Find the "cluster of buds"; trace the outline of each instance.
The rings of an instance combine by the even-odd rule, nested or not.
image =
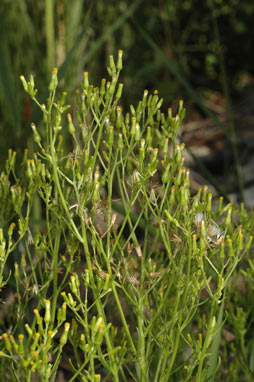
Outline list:
[[[54,345],[53,340],[59,329],[49,330],[49,326],[51,319],[51,304],[49,300],[45,300],[45,311],[44,316],[41,316],[38,309],[34,309],[35,319],[36,325],[31,326],[25,323],[25,327],[27,334],[27,339],[24,334],[19,334],[17,342],[14,336],[3,333],[1,337],[4,343],[7,357],[17,359],[18,356],[21,367],[25,374],[29,372],[37,372],[44,378],[46,374],[50,377],[53,365],[50,362],[52,352],[57,350],[60,356],[63,347],[67,342],[70,325],[68,322],[65,322],[63,331],[60,338],[60,343],[57,348]],[[66,305],[63,304],[62,308],[58,312],[58,327],[65,321],[66,313]]]
[[[31,97],[32,98],[34,98],[37,93],[37,89],[35,89],[35,86],[34,79],[33,75],[30,75],[30,81],[26,81],[25,77],[22,75],[21,74],[20,79],[23,85],[24,89]]]

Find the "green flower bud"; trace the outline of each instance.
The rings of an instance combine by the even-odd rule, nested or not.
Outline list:
[[[36,321],[39,326],[41,326],[42,322],[42,318],[39,313],[38,309],[34,309],[33,311],[36,317]]]
[[[55,91],[58,84],[57,74],[58,70],[57,68],[53,68],[52,73],[51,80],[49,86],[49,91],[51,92]]]
[[[99,326],[99,327],[94,340],[95,345],[101,345],[103,338],[103,333],[104,325],[101,323]]]
[[[185,207],[187,203],[187,201],[185,197],[185,188],[186,187],[182,186],[180,188],[180,205],[183,207]]]
[[[240,231],[239,234],[237,242],[237,250],[240,251],[243,249],[243,235]]]
[[[102,96],[104,96],[106,92],[106,86],[105,88],[106,80],[104,77],[101,81],[100,94]]]
[[[135,130],[135,141],[139,141],[141,138],[140,126],[139,123],[136,123]]]
[[[170,170],[171,164],[169,163],[168,162],[165,168],[165,165],[162,173],[162,182],[163,184],[167,183],[170,179]]]
[[[250,236],[248,241],[246,245],[246,249],[249,249],[251,247],[252,239],[253,241],[253,236]]]
[[[24,342],[24,336],[23,334],[19,334],[18,339],[19,340],[18,347],[18,351],[19,355],[23,355],[24,353],[24,345],[23,340]]]
[[[173,206],[175,203],[175,186],[172,186],[171,188],[171,192],[169,198],[169,210],[171,211]]]
[[[163,150],[163,154],[166,156],[168,152],[168,138],[166,137],[164,141]]]
[[[107,291],[109,288],[110,275],[108,272],[105,276],[105,280],[103,288],[104,291]]]
[[[111,147],[113,145],[114,137],[114,126],[111,125],[109,128],[109,133],[108,142]]]
[[[90,282],[89,273],[89,269],[85,269],[84,273],[85,272],[84,282],[86,287],[88,287]]]
[[[210,213],[212,210],[212,193],[208,193],[208,195],[206,207],[206,211]]]
[[[121,98],[122,94],[122,92],[124,84],[122,83],[121,82],[118,86],[118,87],[116,94],[116,98],[115,96],[116,100],[119,100]]]
[[[47,325],[50,322],[51,316],[50,308],[51,304],[50,305],[50,300],[45,300],[45,310],[44,321]]]
[[[52,347],[52,345],[53,331],[49,330],[47,334],[46,347],[47,351],[48,350]]]
[[[74,125],[72,121],[72,118],[70,113],[67,114],[68,124],[68,130],[71,135],[75,138],[75,129]]]
[[[9,227],[8,232],[9,239],[12,237],[14,228],[15,228],[16,224],[13,222],[12,222]]]
[[[130,134],[133,135],[137,134],[136,133],[136,117],[132,117],[132,121]]]
[[[26,322],[25,327],[30,338],[31,337],[32,339],[33,335],[33,332],[29,325],[28,325]]]
[[[178,145],[176,145],[176,154],[175,159],[176,163],[180,163],[182,160],[182,156],[181,147]]]
[[[118,134],[119,139],[118,142],[118,146],[119,150],[123,150],[124,149],[124,145],[123,138],[121,133]]]
[[[84,334],[81,334],[79,344],[79,346],[84,353],[86,352],[86,343]]]
[[[71,294],[72,293],[68,293],[68,302],[70,306],[75,307],[76,305],[76,300],[75,302]]]
[[[232,207],[229,207],[228,209],[226,218],[224,224],[227,229],[230,229],[231,225],[231,221]]]
[[[223,240],[222,239],[220,246],[220,251],[219,255],[222,261],[224,261],[225,255],[225,244]]]
[[[8,337],[8,334],[7,333],[3,333],[2,337],[3,337],[6,350],[11,353],[11,349],[12,349],[11,343]]]
[[[83,83],[84,90],[88,90],[89,86],[88,72],[84,72],[84,76]]]
[[[66,292],[61,292],[61,296],[63,297],[66,304],[69,304],[69,301],[67,295],[66,297]]]
[[[206,203],[207,202],[207,198],[208,196],[209,190],[207,185],[204,185],[203,190],[203,192],[202,201]]]
[[[197,246],[197,236],[198,235],[194,234],[192,236],[192,242],[193,252],[196,253],[198,251]]]
[[[223,199],[225,199],[221,196],[220,195],[219,202],[217,208],[217,214],[220,214],[222,210],[223,206]]]
[[[144,90],[143,98],[142,101],[142,105],[144,109],[147,105],[147,102],[148,90]]]
[[[185,109],[183,107],[183,100],[180,100],[179,103],[178,113],[182,122],[183,118],[184,120],[185,114]]]
[[[42,146],[41,145],[41,138],[38,132],[34,123],[31,123],[31,127],[33,131],[34,136],[34,140],[38,145],[41,149]]]
[[[185,170],[184,168],[180,168],[178,172],[176,177],[175,184],[176,186],[180,186],[182,181],[182,178],[184,174]]]
[[[151,126],[147,126],[146,143],[147,141],[148,146],[150,146],[152,141]]]
[[[231,238],[227,238],[227,242],[228,252],[229,257],[235,256],[234,255],[234,250],[232,245],[232,241]]]
[[[63,346],[66,344],[68,338],[68,334],[70,327],[70,323],[66,322],[64,326],[64,331],[60,339],[60,343],[62,347]]]
[[[32,352],[35,351],[36,347],[37,349],[38,342],[40,338],[40,333],[36,332],[38,333],[35,333],[34,338],[34,340],[31,346],[31,350]]]
[[[120,71],[121,71],[123,66],[122,63],[122,58],[123,52],[124,51],[120,50],[118,52],[117,66],[117,70]]]
[[[25,91],[28,92],[28,84],[24,76],[22,75],[21,74],[20,79],[23,85]]]
[[[115,74],[116,72],[116,68],[113,55],[110,55],[109,57],[110,63],[109,61],[110,73],[111,76]]]

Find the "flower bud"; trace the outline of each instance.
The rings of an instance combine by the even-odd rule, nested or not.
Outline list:
[[[209,192],[208,186],[206,185],[204,185],[203,190],[203,195],[202,200],[203,202],[207,202],[208,190]]]
[[[109,133],[108,142],[111,147],[113,145],[114,137],[114,126],[111,125],[109,128]]]
[[[175,160],[177,164],[178,163],[179,164],[182,160],[182,156],[181,147],[178,145],[176,145],[176,156]]]
[[[24,340],[24,336],[23,334],[19,334],[18,339],[18,349],[19,355],[23,355],[24,353],[24,346],[23,342]]]
[[[52,72],[51,81],[49,85],[49,91],[51,92],[55,91],[58,84],[57,74],[58,70],[57,68],[53,68]]]
[[[206,211],[210,213],[212,210],[212,193],[209,193],[208,195],[206,207]]]
[[[252,239],[253,241],[253,236],[250,236],[248,242],[246,244],[246,249],[249,249],[251,247]]]
[[[70,323],[66,322],[64,326],[64,331],[60,339],[60,343],[62,347],[66,344],[68,338],[68,334],[70,327]]]
[[[75,129],[74,125],[72,121],[72,118],[70,113],[67,114],[68,124],[68,130],[71,135],[75,138]]]
[[[240,231],[239,234],[237,242],[237,250],[240,251],[243,249],[243,235]]]
[[[28,325],[26,322],[25,327],[30,338],[31,337],[32,339],[33,335],[33,332],[29,325]]]
[[[220,196],[219,201],[217,208],[217,214],[220,214],[222,210],[223,204],[223,198],[224,197]]]
[[[165,168],[165,165],[162,173],[162,182],[163,184],[167,183],[170,179],[170,170],[171,164],[169,163],[168,162]]]
[[[102,96],[104,96],[106,91],[106,86],[105,88],[106,80],[104,77],[101,81],[100,94]]]
[[[149,146],[150,146],[152,141],[151,126],[147,126],[146,141],[148,145]]]
[[[11,344],[10,339],[9,341],[8,335],[7,333],[3,333],[2,338],[3,336],[5,346],[8,351],[11,352],[12,347]]]
[[[106,273],[105,277],[105,281],[103,286],[103,290],[106,291],[109,289],[110,274],[108,273]]]
[[[28,84],[24,76],[22,75],[21,74],[20,79],[23,85],[25,91],[28,92]]]
[[[229,257],[232,257],[234,254],[233,245],[232,247],[232,242],[231,238],[227,238],[228,253]]]
[[[116,66],[118,71],[121,71],[123,66],[122,63],[122,58],[123,52],[124,51],[120,50],[118,52],[117,66]]]
[[[13,235],[13,231],[16,225],[14,222],[12,222],[9,227],[8,232],[9,239],[11,239],[12,235]]]
[[[35,333],[34,338],[34,340],[31,346],[31,350],[32,352],[35,351],[35,350],[37,347],[40,336],[40,333],[36,332],[38,333]]]
[[[42,146],[41,145],[41,138],[36,128],[36,125],[33,123],[31,123],[31,127],[33,131],[34,136],[34,140],[38,145],[41,149]]]
[[[198,235],[194,234],[192,236],[192,244],[194,254],[196,251],[197,253],[197,236]]]
[[[118,146],[119,150],[123,150],[124,148],[123,138],[121,133],[119,133],[118,136],[119,140],[118,138]]]
[[[136,117],[132,117],[132,121],[130,134],[133,135],[137,134],[136,133]]]
[[[89,285],[90,280],[89,279],[89,269],[85,269],[85,273],[84,282],[86,287],[90,286]]]
[[[169,210],[171,211],[172,208],[175,203],[175,186],[172,186],[171,188],[171,192],[169,198]]]
[[[228,209],[226,218],[224,224],[227,229],[230,229],[231,225],[231,219],[232,207],[229,207]]]
[[[83,83],[84,90],[88,90],[89,86],[88,72],[84,72],[84,76]]]
[[[121,98],[122,94],[123,87],[123,83],[120,83],[118,86],[118,87],[116,94],[116,98],[115,96],[116,100],[117,100]]]
[[[115,74],[116,72],[116,68],[113,55],[110,55],[109,57],[110,63],[109,61],[110,73],[111,76]]]
[[[45,310],[44,321],[47,325],[50,321],[51,317],[50,307],[51,303],[50,305],[50,300],[45,300]]]
[[[42,318],[39,313],[38,309],[34,309],[34,311],[33,311],[36,317],[36,321],[39,326],[41,326],[42,322]]]
[[[53,331],[49,330],[47,334],[46,347],[48,351],[52,346]]]

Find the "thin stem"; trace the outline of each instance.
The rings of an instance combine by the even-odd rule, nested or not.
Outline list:
[[[54,67],[55,63],[55,43],[54,22],[54,5],[55,1],[53,0],[45,0],[45,19],[46,39],[47,55],[47,59],[48,69],[50,70]]]

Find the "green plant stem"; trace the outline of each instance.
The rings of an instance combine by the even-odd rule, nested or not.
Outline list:
[[[54,5],[55,1],[53,0],[45,0],[45,19],[46,39],[47,55],[47,59],[48,69],[50,70],[54,67],[55,63],[55,43],[54,22]]]
[[[58,271],[59,255],[59,251],[61,235],[61,227],[57,227],[54,244],[53,259],[53,296],[51,312],[51,329],[52,331],[54,325],[56,312],[57,306],[57,302],[58,296],[60,291],[58,287]]]
[[[219,347],[221,335],[222,326],[224,310],[225,296],[225,292],[219,309],[218,316],[215,329],[215,333],[211,347],[211,352],[208,363],[209,365],[207,374],[207,378],[209,382],[213,382],[214,381],[217,364],[219,355]]]
[[[85,225],[83,221],[81,221],[81,225],[82,233],[83,240],[82,241],[85,254],[87,263],[87,268],[89,269],[89,273],[91,280],[92,287],[95,300],[95,304],[98,311],[99,316],[103,318],[104,322],[105,323],[106,323],[106,319],[104,309],[101,301],[96,291],[96,287],[93,275],[93,270],[92,265],[89,248],[88,245]],[[112,370],[111,370],[115,382],[118,382],[118,368],[114,354],[110,356],[112,366]],[[108,332],[105,333],[105,338],[108,350],[108,353],[111,353],[113,349],[111,339]]]
[[[203,366],[205,359],[207,355],[207,351],[210,341],[214,328],[212,327],[213,319],[215,314],[216,306],[217,305],[213,300],[212,305],[212,306],[210,310],[207,328],[205,339],[204,343],[203,344],[199,360],[198,368],[196,378],[196,382],[203,382],[202,373],[203,375]]]
[[[144,313],[144,254],[142,254],[140,259],[141,265],[141,273],[139,290],[138,295],[137,317],[138,321],[138,342],[137,351],[138,365],[140,369],[141,374],[140,377],[140,381],[143,382],[147,382],[147,367],[145,355],[145,346],[144,323],[144,318],[145,320]]]

